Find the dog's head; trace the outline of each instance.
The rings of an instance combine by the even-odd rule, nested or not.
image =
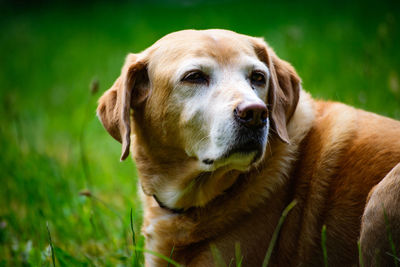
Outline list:
[[[155,195],[168,207],[179,207],[202,206],[234,182],[233,173],[247,170],[263,158],[267,142],[275,138],[286,143],[290,142],[286,126],[294,112],[299,98],[300,80],[292,66],[277,57],[262,39],[247,36],[224,30],[186,30],[167,35],[141,53],[128,55],[120,76],[113,85],[99,100],[98,115],[107,131],[117,140],[122,143],[122,160],[128,156],[131,146],[140,175],[142,187],[146,194]]]

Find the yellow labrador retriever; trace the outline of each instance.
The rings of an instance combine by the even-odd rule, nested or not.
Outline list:
[[[139,174],[144,206],[144,223],[142,231],[146,238],[146,248],[169,257],[173,248],[172,259],[186,266],[215,266],[210,245],[215,245],[226,263],[235,264],[235,244],[240,244],[243,266],[261,266],[273,233],[283,210],[293,199],[298,203],[288,215],[280,231],[269,266],[323,266],[323,253],[321,247],[321,227],[326,224],[326,244],[329,266],[349,266],[358,263],[357,242],[361,235],[361,246],[365,263],[373,265],[376,259],[391,264],[399,257],[400,199],[400,122],[338,103],[313,100],[301,87],[300,79],[292,66],[279,58],[263,40],[225,30],[186,30],[169,34],[141,53],[128,55],[120,76],[113,85],[99,100],[98,115],[106,130],[122,144],[122,161],[132,152]],[[147,253],[146,266],[166,266],[166,261]],[[397,242],[394,251],[390,242]],[[387,229],[393,230],[389,239]]]

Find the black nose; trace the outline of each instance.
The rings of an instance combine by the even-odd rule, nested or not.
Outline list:
[[[241,103],[235,108],[234,113],[234,115],[237,121],[243,125],[252,128],[260,128],[265,126],[267,121],[268,113],[267,106],[263,103]]]

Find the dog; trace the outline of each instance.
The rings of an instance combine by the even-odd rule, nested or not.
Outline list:
[[[162,254],[185,266],[215,266],[215,254],[227,263],[249,266],[261,266],[283,210],[295,199],[296,204],[286,217],[277,237],[268,266],[322,266],[325,262],[321,242],[321,228],[325,226],[327,262],[330,266],[355,266],[359,263],[358,243],[360,239],[361,260],[372,267],[377,261],[392,264],[400,254],[400,199],[400,122],[339,103],[315,100],[302,89],[300,78],[292,66],[278,57],[262,38],[251,37],[226,30],[210,30],[183,30],[166,35],[141,53],[128,55],[119,77],[98,101],[97,115],[108,133],[122,144],[121,160],[126,159],[131,151],[137,167],[144,208],[144,220],[142,231],[146,239],[146,249]],[[152,254],[145,254],[146,266],[167,266],[166,260]],[[392,238],[398,247],[393,250],[388,242],[386,225],[392,226]]]

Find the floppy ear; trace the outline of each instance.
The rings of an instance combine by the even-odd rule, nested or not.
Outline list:
[[[287,130],[287,124],[290,120],[296,108],[298,103],[301,85],[301,80],[292,66],[287,62],[277,57],[273,50],[266,45],[264,41],[260,39],[256,39],[255,51],[260,59],[266,63],[270,71],[268,98],[268,102],[270,110],[270,114],[271,126],[275,131],[280,139],[284,142],[289,143],[289,138]]]
[[[131,129],[130,124],[130,110],[144,101],[149,93],[149,82],[147,72],[146,63],[144,60],[140,60],[138,55],[133,54],[129,54],[126,59],[119,78],[114,82],[113,86],[102,95],[98,102],[97,114],[103,125],[110,135],[122,144],[122,152],[120,160],[124,160],[129,155],[130,141],[130,133]]]

